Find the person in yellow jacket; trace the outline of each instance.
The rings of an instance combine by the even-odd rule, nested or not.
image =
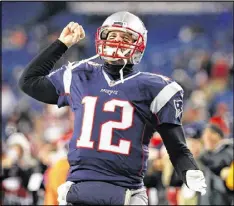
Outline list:
[[[229,190],[234,191],[234,160],[233,160],[230,166],[231,167],[227,167],[225,168],[221,171],[221,175],[224,180],[226,185]]]
[[[53,151],[50,156],[52,164],[50,166],[47,171],[47,180],[45,186],[45,192],[44,205],[57,205],[59,204],[57,200],[58,196],[57,190],[59,186],[65,182],[66,182],[67,177],[69,170],[70,167],[67,158],[67,144],[72,134],[72,130],[70,130],[62,136],[63,137],[57,141],[59,142],[56,142],[57,147],[57,151],[53,153]]]
[[[233,191],[234,189],[234,160],[231,164],[230,169],[229,167],[229,172],[228,176],[226,180],[226,184],[229,189]]]
[[[63,158],[59,160],[54,164],[48,170],[47,176],[48,180],[47,184],[45,186],[45,194],[44,205],[58,205],[57,196],[58,198],[57,192],[57,188],[66,181],[67,173],[68,175],[69,165],[67,159],[68,158]]]

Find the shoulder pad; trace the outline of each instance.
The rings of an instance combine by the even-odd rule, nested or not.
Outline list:
[[[147,72],[140,72],[142,73],[149,76],[154,77],[158,77],[165,81],[172,81],[169,77],[159,74]]]
[[[87,64],[94,66],[100,66],[101,64],[91,61],[88,61]]]

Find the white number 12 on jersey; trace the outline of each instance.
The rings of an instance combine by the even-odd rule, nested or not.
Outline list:
[[[121,121],[114,121],[110,120],[101,125],[98,148],[99,151],[104,151],[128,155],[130,151],[131,141],[123,139],[124,138],[119,139],[118,145],[112,144],[113,133],[113,129],[125,130],[131,127],[133,122],[133,118],[134,108],[128,101],[125,101],[114,99],[106,102],[103,107],[103,112],[115,112],[116,107],[122,107],[122,116]],[[81,134],[77,141],[77,147],[93,148],[94,143],[91,139],[95,113],[96,104],[99,97],[87,96],[83,98],[82,103],[84,106],[83,122],[81,130]]]

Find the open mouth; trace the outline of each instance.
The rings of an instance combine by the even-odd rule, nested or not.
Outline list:
[[[131,44],[130,44],[123,42],[117,42],[107,41],[99,47],[102,52],[103,50],[103,54],[108,57],[117,58],[123,58],[127,59],[131,57],[131,53],[133,53],[135,47]]]
[[[108,46],[104,48],[103,51],[105,55],[110,56],[114,58],[130,58],[131,49],[112,47]]]

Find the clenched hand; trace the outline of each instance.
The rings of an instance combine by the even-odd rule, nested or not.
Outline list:
[[[58,39],[65,44],[68,48],[77,43],[82,39],[85,38],[85,34],[84,30],[82,26],[75,22],[70,22],[63,30],[61,33],[59,38]]]

